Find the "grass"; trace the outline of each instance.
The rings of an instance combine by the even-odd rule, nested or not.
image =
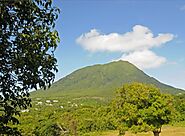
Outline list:
[[[162,129],[162,131],[160,135],[161,136],[185,136],[185,127],[180,127],[168,126],[164,126]],[[104,132],[94,132],[85,134],[84,136],[118,136],[118,131],[108,131]],[[142,133],[134,134],[130,132],[127,132],[125,136],[153,136],[153,133],[152,132]]]

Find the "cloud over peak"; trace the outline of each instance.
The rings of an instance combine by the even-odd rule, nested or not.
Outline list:
[[[127,32],[123,34],[114,33],[106,34],[102,34],[98,31],[95,29],[93,29],[77,38],[76,42],[82,46],[85,49],[91,52],[103,51],[116,52],[128,52],[140,50],[154,48],[152,47],[157,47],[167,42],[172,40],[174,37],[174,35],[172,34],[166,33],[168,34],[158,34],[158,36],[154,37],[154,36],[150,29],[144,26],[139,25],[135,25],[137,26],[134,26],[131,32]]]
[[[166,62],[166,58],[159,56],[158,56],[153,52],[148,50],[144,50],[142,51],[136,51],[132,53],[127,54],[123,54],[118,60],[123,60],[128,61],[133,64],[135,64],[138,68],[143,69],[145,69],[156,68],[160,66]]]
[[[154,68],[158,67],[164,63],[165,63],[166,59],[163,57],[158,56],[153,52],[149,49],[151,49],[155,47],[159,47],[164,44],[174,39],[175,35],[168,33],[162,34],[158,34],[156,37],[149,28],[141,25],[135,25],[132,29],[132,31],[121,34],[117,33],[103,34],[97,30],[93,29],[88,32],[83,34],[76,39],[76,42],[86,50],[92,52],[119,52],[123,53],[122,57],[117,60],[126,60],[134,64],[140,68],[142,69],[149,68]]]

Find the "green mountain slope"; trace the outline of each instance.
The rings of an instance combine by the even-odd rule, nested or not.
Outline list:
[[[119,61],[117,62],[112,62],[107,64],[90,66],[77,70],[65,77],[54,83],[52,87],[50,89],[46,90],[40,90],[32,93],[32,96],[38,96],[36,97],[47,96],[45,97],[52,96],[112,96],[117,88],[126,83],[135,82],[139,82],[153,84],[160,88],[162,93],[169,93],[174,94],[181,93],[184,91],[183,90],[175,88],[171,86],[164,84],[149,76],[129,62],[123,61]]]

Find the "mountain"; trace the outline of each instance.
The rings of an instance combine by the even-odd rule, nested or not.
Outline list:
[[[52,85],[52,87],[47,90],[41,90],[33,92],[32,96],[42,97],[41,96],[49,97],[54,96],[110,96],[110,97],[114,94],[115,90],[121,86],[126,83],[135,82],[140,82],[144,83],[153,84],[158,87],[160,88],[162,93],[168,93],[172,94],[183,93],[184,91],[162,83],[157,80],[154,78],[149,76],[132,64],[126,61],[118,61],[116,62],[112,62],[107,64],[90,66],[77,70],[65,77],[56,82]]]

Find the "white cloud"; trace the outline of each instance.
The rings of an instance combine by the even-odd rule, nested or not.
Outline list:
[[[123,34],[113,33],[107,34],[102,34],[98,31],[96,29],[92,29],[90,32],[83,34],[79,37],[77,38],[76,42],[82,46],[85,49],[92,52],[102,51],[119,52],[127,52],[134,51],[138,50],[149,49],[153,47],[157,47],[161,45],[167,43],[165,42],[171,41],[174,37],[174,35],[172,34],[166,33],[168,34],[158,34],[158,36],[154,37],[154,36],[150,29],[144,26],[139,25],[135,25],[137,26],[134,26],[132,31]]]
[[[156,37],[149,28],[141,25],[135,25],[132,29],[132,31],[121,34],[116,33],[104,34],[100,33],[97,29],[93,29],[77,38],[76,42],[86,50],[92,52],[106,52],[104,51],[113,52],[119,52],[123,53],[122,57],[118,60],[126,60],[134,64],[140,68],[143,69],[152,68],[156,68],[160,66],[164,63],[166,62],[166,58],[159,56],[158,56],[153,52],[149,49],[156,47],[158,47],[174,39],[176,37],[172,34],[168,33],[162,34],[158,34]]]
[[[117,60],[121,60],[128,61],[133,64],[135,64],[138,68],[143,69],[145,69],[156,68],[160,66],[166,62],[166,58],[159,56],[158,56],[153,52],[148,50],[144,50],[142,51],[136,51],[125,55],[125,54],[120,58]]]

